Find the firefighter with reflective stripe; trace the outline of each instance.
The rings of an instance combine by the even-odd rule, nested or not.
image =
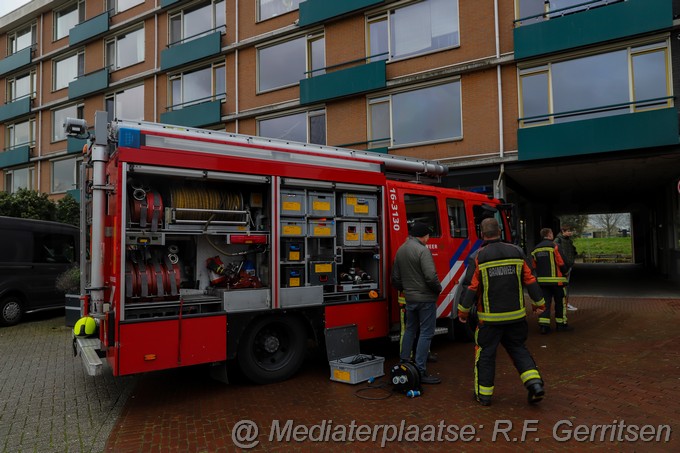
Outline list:
[[[541,291],[531,266],[524,253],[519,247],[500,241],[500,230],[498,222],[494,217],[482,220],[480,227],[485,243],[479,251],[470,265],[472,269],[471,282],[463,299],[458,306],[458,316],[461,322],[466,322],[472,304],[476,302],[479,321],[475,334],[476,345],[475,352],[475,398],[481,404],[486,406],[490,404],[494,389],[496,352],[499,344],[503,345],[510,356],[528,393],[528,401],[533,404],[539,402],[544,396],[543,380],[532,357],[525,345],[528,334],[524,296],[524,286],[533,300],[532,308],[536,312],[541,313],[545,307]]]
[[[540,334],[548,334],[551,330],[551,307],[553,299],[555,303],[555,318],[557,331],[565,331],[573,329],[567,323],[567,316],[565,292],[567,281],[566,275],[568,267],[560,253],[558,246],[553,242],[554,237],[553,232],[550,228],[542,228],[540,232],[542,239],[531,253],[538,281],[546,303],[546,309],[539,317]]]

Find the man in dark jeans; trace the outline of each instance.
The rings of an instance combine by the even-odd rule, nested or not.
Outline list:
[[[425,384],[437,384],[441,382],[440,378],[428,374],[426,370],[426,364],[431,341],[434,334],[436,319],[436,302],[442,289],[431,252],[426,246],[431,231],[430,227],[422,223],[416,222],[410,230],[410,236],[397,252],[392,274],[392,285],[398,290],[404,292],[406,303],[406,328],[402,339],[401,360],[406,361],[410,360],[410,356],[416,336],[418,336],[415,352],[415,364],[421,374],[421,382]]]

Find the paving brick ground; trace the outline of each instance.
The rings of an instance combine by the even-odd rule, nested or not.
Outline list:
[[[535,318],[531,316],[531,334],[528,344],[546,381],[547,397],[539,406],[527,406],[526,394],[507,355],[499,353],[494,400],[491,407],[481,407],[471,399],[473,345],[436,340],[434,347],[441,360],[429,369],[443,378],[443,385],[428,386],[423,397],[411,399],[396,394],[382,400],[365,400],[357,396],[383,397],[391,394],[379,389],[364,391],[366,384],[354,386],[330,381],[327,363],[319,356],[311,356],[298,376],[284,383],[262,386],[234,383],[225,386],[209,379],[202,367],[148,374],[140,378],[106,444],[106,452],[238,452],[231,435],[255,432],[241,423],[250,419],[260,431],[254,451],[305,451],[321,449],[332,451],[368,451],[380,446],[383,434],[398,436],[399,425],[404,424],[403,439],[386,443],[390,451],[519,451],[636,451],[655,452],[680,451],[680,350],[680,299],[571,297],[580,310],[569,315],[575,331],[539,336]],[[282,427],[288,421],[311,430],[311,435],[334,434],[344,427],[350,430],[352,423],[374,429],[379,425],[395,425],[387,430],[380,428],[375,441],[354,442],[272,441],[269,434],[277,419]],[[475,431],[470,441],[436,441],[440,424],[442,435],[451,438],[457,427],[468,425]],[[670,439],[664,437],[669,431],[662,431],[662,441],[632,441],[644,428],[645,437],[664,424],[670,428]],[[386,369],[397,360],[394,347],[386,349]],[[526,433],[522,441],[522,426],[537,429]],[[421,435],[420,442],[412,441],[416,429]],[[96,405],[90,419],[102,414]],[[506,439],[500,431],[511,426]],[[589,432],[595,432],[593,440],[588,440]]]
[[[135,378],[114,379],[110,374],[91,378],[84,373],[80,359],[74,359],[72,355],[70,329],[66,327],[63,314],[51,313],[29,317],[27,321],[16,326],[0,328],[0,452],[6,453],[27,452],[101,452],[133,385]]]

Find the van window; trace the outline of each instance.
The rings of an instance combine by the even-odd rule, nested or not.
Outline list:
[[[464,202],[462,200],[452,199],[447,199],[447,208],[450,233],[452,238],[468,238],[467,221]]]
[[[412,194],[405,194],[404,198],[407,220],[409,227],[416,222],[421,222],[431,227],[434,230],[430,237],[441,237],[441,231],[438,216],[437,202],[436,197]]]
[[[32,261],[32,247],[31,232],[27,231],[15,230],[11,229],[7,230],[2,231],[3,240],[2,251],[0,259],[5,262],[21,262],[28,263]]]
[[[49,233],[34,233],[34,262],[39,263],[71,263],[75,261],[75,239],[72,235]]]

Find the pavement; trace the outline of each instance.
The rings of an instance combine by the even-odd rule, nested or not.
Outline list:
[[[432,349],[439,354],[439,362],[429,365],[429,372],[442,377],[443,384],[425,387],[423,395],[413,399],[392,392],[386,377],[355,385],[333,382],[323,353],[312,350],[301,371],[292,380],[264,386],[250,385],[236,376],[228,386],[209,379],[206,367],[199,366],[114,379],[108,372],[96,377],[85,376],[80,359],[71,356],[70,329],[63,327],[64,316],[36,316],[17,326],[0,329],[0,452],[232,452],[248,446],[253,451],[366,451],[384,447],[392,451],[516,451],[520,448],[529,451],[680,451],[680,348],[680,285],[642,275],[636,266],[624,265],[591,268],[580,264],[573,272],[570,302],[580,310],[568,314],[575,331],[539,335],[535,316],[529,315],[530,335],[527,343],[546,382],[546,398],[538,405],[527,405],[525,392],[507,354],[498,353],[493,405],[482,408],[472,398],[474,344],[435,339]],[[379,342],[362,343],[362,352],[385,356],[385,373],[397,362],[396,345]],[[603,278],[608,279],[605,288],[596,287]]]

